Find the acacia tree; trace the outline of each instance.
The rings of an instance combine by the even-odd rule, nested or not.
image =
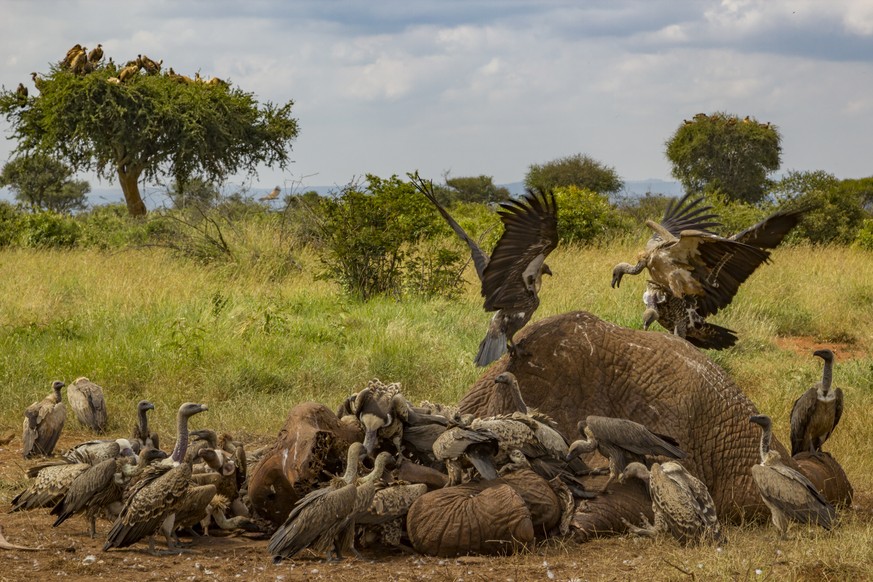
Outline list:
[[[510,199],[510,191],[505,187],[494,185],[492,176],[481,175],[473,177],[457,177],[453,178],[445,177],[446,186],[452,201],[487,203],[498,202]]]
[[[171,72],[161,73],[153,68],[148,74],[137,66],[120,71],[110,62],[89,67],[87,72],[75,72],[63,63],[53,66],[45,78],[33,77],[40,94],[24,98],[12,90],[0,92],[0,110],[13,127],[13,137],[19,140],[16,152],[40,151],[65,161],[76,171],[95,171],[100,178],[118,177],[131,216],[141,216],[147,212],[137,185],[141,178],[153,180],[160,176],[169,176],[182,185],[193,175],[200,175],[210,182],[221,182],[226,176],[242,171],[253,172],[257,164],[285,166],[289,160],[290,145],[298,133],[297,120],[291,117],[292,100],[283,105],[259,104],[253,95],[223,82],[202,82]]]
[[[624,185],[614,168],[597,161],[587,155],[575,154],[538,165],[534,164],[530,165],[529,170],[524,179],[525,186],[529,188],[537,188],[544,191],[551,190],[558,187],[566,187],[573,186],[606,195],[619,192]]]
[[[766,196],[768,185],[768,174],[777,170],[781,161],[781,137],[777,128],[769,123],[760,123],[748,116],[743,119],[721,112],[709,115],[697,113],[691,121],[684,121],[666,143],[666,156],[673,165],[672,175],[679,180],[688,192],[699,193],[717,190],[732,200],[756,203]]]
[[[6,164],[0,174],[0,187],[8,187],[14,192],[16,199],[34,208],[62,212],[84,209],[87,205],[86,195],[91,189],[87,181],[72,179],[73,173],[68,166],[44,154],[34,153],[33,155],[17,157]]]

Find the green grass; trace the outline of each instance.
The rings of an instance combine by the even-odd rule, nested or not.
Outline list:
[[[174,411],[186,399],[210,404],[209,424],[226,431],[263,435],[275,434],[292,405],[312,399],[333,407],[372,378],[401,382],[411,400],[456,401],[481,373],[470,363],[490,316],[483,311],[474,273],[469,269],[467,291],[457,300],[381,299],[362,304],[344,298],[333,284],[316,278],[320,266],[316,257],[304,249],[295,257],[301,266],[277,276],[255,260],[241,267],[210,267],[179,259],[158,248],[127,252],[0,250],[0,382],[4,406],[0,411],[0,428],[18,428],[24,407],[48,393],[51,380],[88,376],[106,389],[111,431],[128,432],[135,404],[141,397],[155,401],[157,428],[171,434]],[[799,354],[777,347],[776,336],[811,336],[813,342],[844,342],[859,356],[847,361],[837,349],[835,380],[846,392],[846,412],[828,447],[845,467],[857,490],[873,491],[873,454],[868,449],[873,431],[873,253],[842,248],[791,247],[774,252],[772,264],[762,268],[743,287],[732,305],[711,320],[736,330],[741,338],[735,349],[710,354],[775,422],[777,433],[785,440],[792,401],[818,378],[821,364],[808,353]],[[537,318],[581,308],[620,324],[639,328],[645,276],[627,277],[618,291],[608,287],[613,264],[634,259],[639,243],[625,242],[602,248],[560,248],[548,260],[555,275],[545,281]]]

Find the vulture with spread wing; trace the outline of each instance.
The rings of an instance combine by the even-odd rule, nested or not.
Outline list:
[[[476,366],[487,366],[508,351],[515,353],[516,347],[512,340],[515,333],[527,324],[539,304],[538,294],[543,274],[552,274],[544,260],[557,245],[557,207],[553,193],[529,190],[520,200],[511,200],[500,204],[499,216],[504,226],[504,232],[489,257],[450,215],[434,196],[432,184],[413,179],[415,187],[430,200],[455,232],[470,248],[473,262],[482,285],[482,294],[485,299],[484,305],[485,311],[495,311],[485,337],[480,344],[475,360]]]
[[[636,264],[620,263],[613,270],[612,287],[618,287],[624,274],[637,274],[646,268],[651,278],[643,297],[646,308],[642,318],[645,330],[655,321],[698,347],[709,349],[723,349],[731,346],[738,340],[734,331],[705,322],[706,318],[730,304],[742,283],[762,264],[768,261],[770,253],[798,223],[808,208],[779,211],[745,230],[730,237],[722,237],[709,230],[720,225],[710,206],[702,206],[703,198],[690,199],[690,193],[677,202],[671,200],[660,223],[645,222],[654,232]]]

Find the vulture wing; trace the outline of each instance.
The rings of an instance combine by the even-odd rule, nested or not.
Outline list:
[[[745,243],[763,249],[772,249],[777,247],[791,230],[795,227],[810,208],[805,207],[794,210],[783,210],[775,213],[754,225],[730,237],[730,239]]]
[[[722,226],[717,220],[719,216],[710,212],[713,208],[708,205],[700,206],[704,201],[703,196],[692,200],[690,192],[677,201],[674,199],[669,202],[660,224],[668,231],[676,237],[684,230],[695,230],[714,235],[710,228]]]
[[[612,443],[626,450],[639,455],[661,455],[681,459],[687,455],[671,437],[654,433],[641,424],[625,419],[589,416],[586,420],[596,439]]]
[[[413,178],[412,183],[436,208],[460,239],[466,243],[470,250],[472,258],[478,277],[482,282],[484,271],[490,259],[478,245],[451,216],[436,198],[433,192],[433,185],[431,181],[426,182],[422,179],[417,179]]]
[[[827,529],[831,529],[835,514],[835,509],[819,492],[815,487],[804,475],[784,465],[765,466],[756,464],[752,468],[752,475],[764,498],[792,519],[803,523],[815,523]]]
[[[522,199],[501,203],[500,218],[504,225],[504,232],[499,240],[483,273],[482,294],[485,298],[485,311],[494,311],[500,309],[516,309],[529,305],[536,297],[536,281],[546,257],[558,244],[557,221],[557,207],[553,193],[536,192],[529,190]]]
[[[790,430],[791,452],[793,456],[803,451],[803,441],[817,401],[817,389],[813,387],[804,392],[795,402],[792,408],[790,416]]]

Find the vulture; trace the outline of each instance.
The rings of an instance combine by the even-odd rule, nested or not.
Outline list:
[[[147,412],[155,408],[154,404],[146,400],[141,400],[137,405],[137,423],[133,428],[130,440],[131,443],[137,443],[140,448],[151,447],[159,449],[159,439],[158,434],[154,431],[149,429]]]
[[[133,455],[132,450],[128,448],[117,457],[107,459],[93,465],[74,479],[63,497],[49,513],[57,517],[52,527],[57,527],[72,515],[84,513],[90,524],[90,536],[93,540],[96,535],[96,518],[113,503],[121,502],[125,486],[130,477],[155,460],[166,457],[164,452],[150,448],[144,450],[139,463],[135,464],[130,462]]]
[[[31,467],[27,472],[27,476],[32,479],[28,487],[13,498],[10,512],[47,507],[52,507],[63,498],[74,479],[92,466],[86,463],[71,463],[63,461],[55,461]]]
[[[790,434],[792,456],[805,451],[812,453],[820,452],[823,444],[829,437],[839,422],[843,409],[843,391],[838,387],[832,389],[832,382],[834,353],[828,349],[821,349],[812,353],[824,361],[822,379],[808,390],[796,400],[791,411]]]
[[[652,507],[655,518],[653,525],[641,514],[644,526],[640,528],[624,522],[634,534],[653,536],[660,532],[668,532],[683,545],[705,541],[714,541],[721,544],[726,541],[721,532],[713,500],[705,485],[678,463],[670,461],[662,464],[653,463],[650,469],[640,462],[629,463],[624,472],[626,478],[637,478],[647,484],[652,501]]]
[[[20,102],[25,102],[27,98],[29,93],[27,87],[23,83],[19,83],[16,90],[16,94]]]
[[[736,255],[727,258],[724,266],[716,270],[714,286],[722,291],[718,301],[708,301],[695,294],[678,295],[667,285],[653,281],[648,282],[643,298],[646,309],[643,313],[643,328],[647,329],[656,321],[669,330],[700,348],[720,350],[736,344],[737,338],[735,331],[706,322],[706,318],[729,304],[742,283],[763,263],[768,261],[769,249],[775,249],[800,221],[809,208],[805,207],[793,210],[781,210],[727,239],[754,247],[766,253],[758,263],[745,257],[739,263]],[[696,219],[701,220],[716,219],[715,215],[709,214]],[[687,211],[699,203],[699,199],[688,205]],[[705,212],[712,208],[707,206],[694,212]],[[718,223],[706,223],[700,228],[707,228]]]
[[[403,422],[409,418],[409,406],[400,391],[400,383],[383,384],[377,378],[368,382],[368,386],[360,392],[346,400],[337,413],[337,418],[342,418],[349,415],[354,415],[363,427],[365,434],[363,444],[368,454],[372,457],[381,440],[391,440],[398,454],[400,453],[403,434]]]
[[[270,201],[274,200],[278,198],[281,192],[280,186],[276,186],[270,193],[260,198],[259,197],[259,201]]]
[[[486,255],[437,200],[433,192],[433,184],[413,179],[415,187],[430,200],[458,236],[469,246],[476,271],[481,283],[485,311],[496,311],[489,325],[488,332],[480,344],[475,360],[476,366],[485,367],[509,351],[511,355],[515,353],[514,334],[528,323],[539,304],[539,291],[543,274],[553,274],[544,260],[558,244],[557,219],[557,207],[553,193],[528,190],[520,200],[511,200],[500,204],[499,216],[504,226],[504,231],[490,256]]]
[[[98,63],[103,57],[102,44],[98,43],[97,47],[91,50],[88,55],[88,60],[93,64]]]
[[[102,388],[85,377],[80,377],[67,387],[67,399],[79,422],[100,434],[105,432],[107,424],[107,412]]]
[[[829,531],[833,527],[836,514],[835,509],[803,474],[783,464],[779,452],[770,449],[772,435],[771,419],[765,415],[750,416],[750,422],[761,426],[762,432],[760,445],[761,463],[752,467],[752,477],[758,488],[764,503],[770,508],[773,523],[779,531],[781,539],[787,539],[787,531],[791,521],[818,525]]]
[[[85,463],[91,465],[95,465],[108,459],[112,459],[122,455],[129,456],[133,454],[133,448],[131,443],[126,439],[121,438],[113,440],[94,440],[81,443],[64,452],[62,456],[65,460],[74,463]]]
[[[145,55],[138,56],[138,60],[141,65],[146,71],[147,74],[152,75],[159,73],[163,62],[163,60],[156,62],[151,59]]]
[[[150,467],[143,472],[140,479],[130,490],[124,506],[115,521],[107,537],[103,550],[129,546],[149,535],[149,551],[155,554],[154,535],[160,528],[167,541],[168,550],[172,551],[176,547],[173,537],[176,512],[183,506],[192,489],[190,464],[183,462],[188,444],[188,421],[191,416],[209,410],[206,405],[194,403],[186,403],[180,406],[177,416],[177,441],[171,457],[156,465]]]
[[[361,557],[354,546],[355,528],[358,518],[365,516],[372,504],[377,490],[377,486],[383,475],[387,464],[393,460],[393,456],[389,453],[383,451],[378,454],[375,460],[373,469],[367,476],[359,479],[357,483],[355,503],[352,511],[339,535],[339,541],[336,546],[337,558],[341,558],[340,552],[350,552],[360,559]]]
[[[39,77],[36,72],[32,72],[31,74],[34,84],[37,89],[41,91],[45,85],[45,80]]]
[[[61,389],[66,385],[61,381],[54,381],[51,387],[53,392],[40,401],[32,404],[25,409],[24,413],[23,434],[22,438],[23,446],[22,454],[25,459],[40,455],[49,456],[53,451],[65,423],[66,411],[61,394]]]
[[[366,452],[362,444],[355,442],[348,448],[346,470],[343,477],[334,479],[327,485],[309,493],[298,501],[284,522],[271,537],[268,549],[276,564],[284,558],[290,558],[306,548],[311,548],[317,551],[324,551],[330,561],[332,552],[340,559],[342,549],[339,545],[339,537],[356,507],[357,493],[356,479],[359,460]]]
[[[379,535],[381,544],[391,547],[400,547],[402,543],[403,525],[403,519],[411,506],[416,500],[427,492],[428,488],[425,483],[415,483],[411,484],[395,484],[376,491],[372,502],[365,512],[356,514],[356,525],[365,532],[360,536],[363,544],[371,543],[373,535]]]
[[[462,459],[466,460],[473,465],[483,479],[489,480],[498,478],[493,457],[497,454],[500,445],[498,436],[486,428],[475,428],[464,426],[453,426],[443,431],[434,441],[432,447],[435,458],[439,461],[444,462],[449,478],[445,487],[461,484],[463,473]]]
[[[117,77],[121,83],[123,83],[135,77],[141,68],[138,64],[134,63],[134,64],[126,66],[118,73]]]
[[[569,447],[567,460],[577,457],[581,454],[596,450],[609,460],[609,478],[602,488],[601,493],[606,492],[608,486],[616,476],[622,482],[625,469],[629,461],[644,461],[646,455],[659,455],[681,460],[686,454],[671,437],[654,433],[641,424],[625,419],[589,415],[585,420],[578,422],[579,433],[587,438],[575,441]]]
[[[75,57],[79,54],[85,50],[81,45],[77,43],[67,51],[65,57],[61,63],[65,67],[70,67]]]

